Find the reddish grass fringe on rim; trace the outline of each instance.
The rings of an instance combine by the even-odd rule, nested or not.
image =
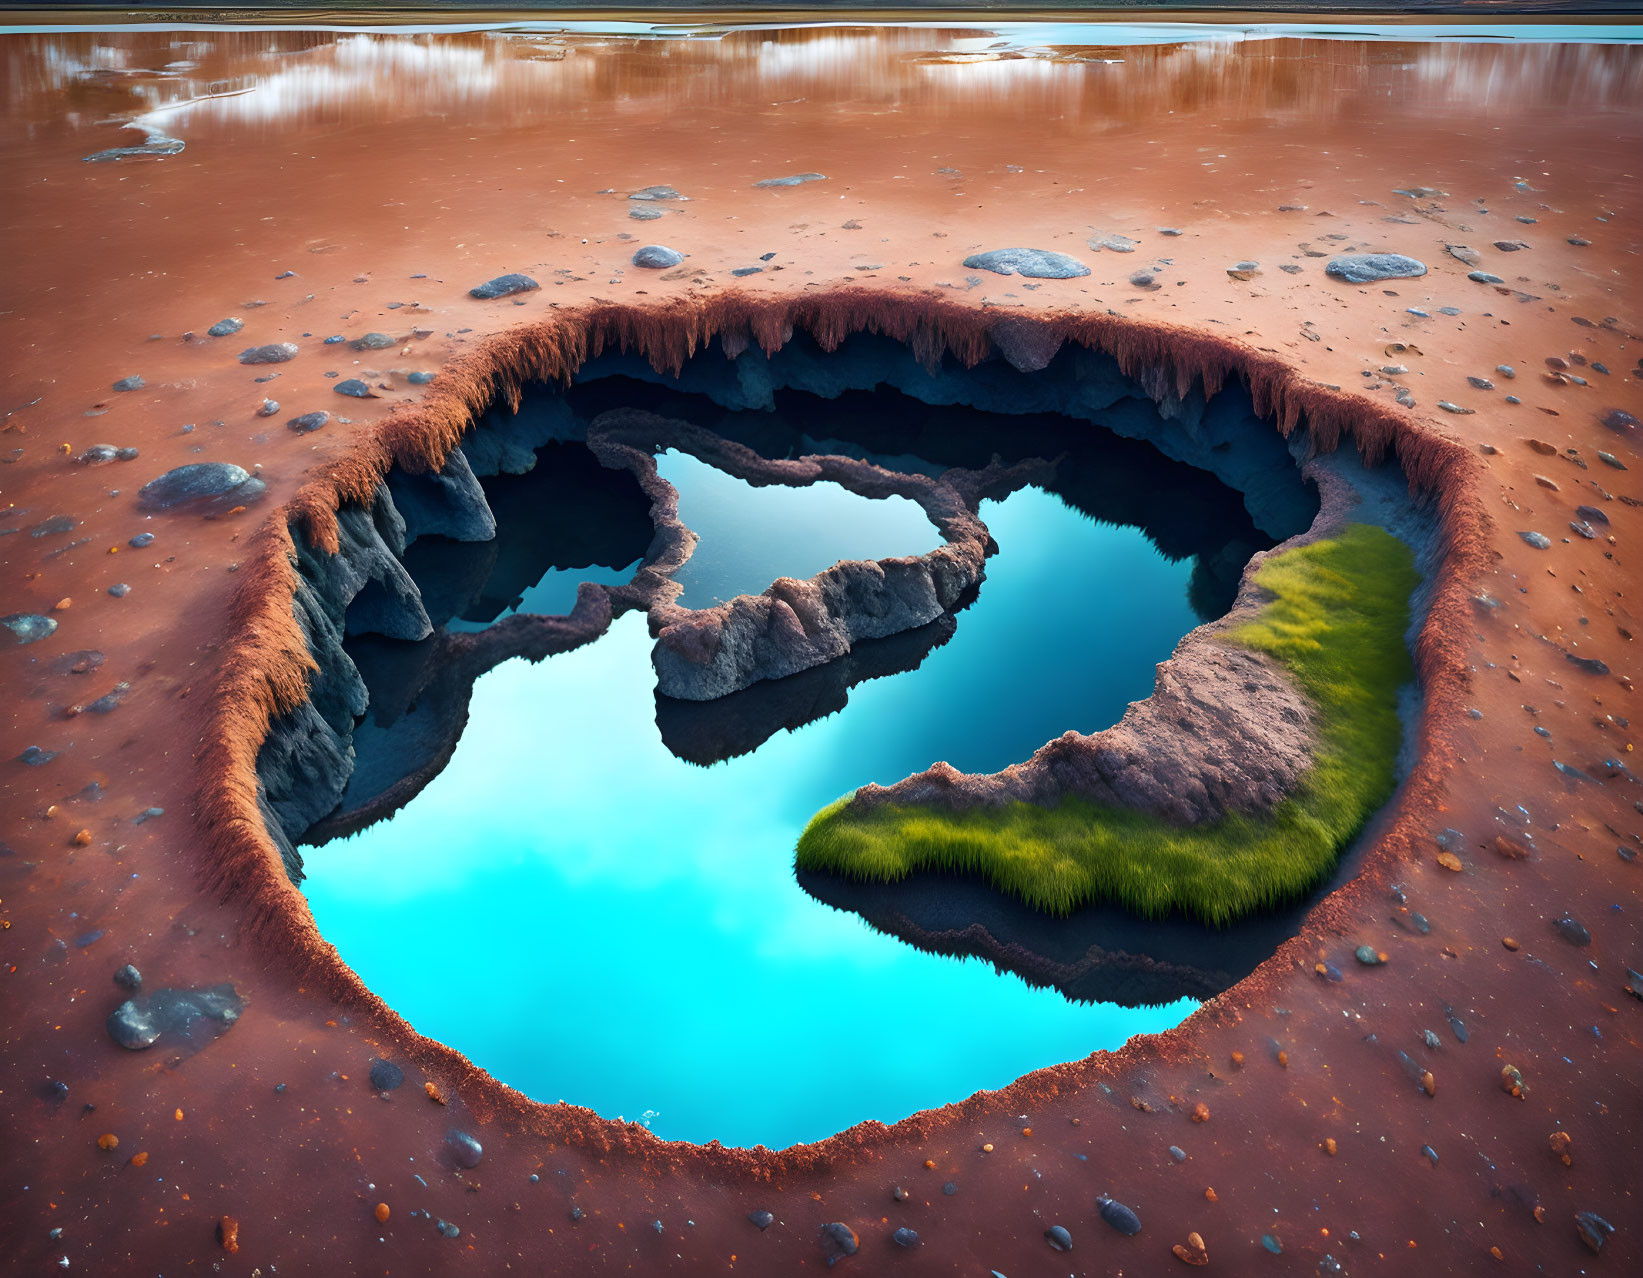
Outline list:
[[[1119,1053],[1033,1071],[1008,1087],[887,1126],[869,1121],[815,1144],[777,1153],[662,1141],[635,1124],[611,1122],[580,1106],[545,1106],[498,1082],[450,1047],[421,1036],[371,992],[320,935],[302,893],[290,883],[257,808],[255,762],[271,720],[303,703],[315,665],[292,610],[297,579],[292,528],[327,552],[338,548],[336,513],[344,502],[368,502],[392,465],[418,474],[439,468],[478,416],[498,401],[515,409],[527,383],[566,383],[586,360],[612,349],[639,353],[660,370],[676,372],[716,336],[746,337],[770,353],[802,330],[831,352],[853,333],[876,333],[905,343],[930,367],[948,353],[969,366],[987,356],[996,314],[942,295],[892,295],[856,288],[800,299],[733,297],[639,305],[598,304],[562,310],[489,339],[447,365],[427,398],[386,418],[306,482],[289,505],[272,512],[250,540],[230,610],[226,660],[206,706],[196,761],[198,818],[206,847],[200,870],[206,889],[243,906],[249,939],[339,1006],[380,1024],[382,1044],[433,1075],[481,1120],[506,1119],[528,1133],[661,1169],[698,1170],[745,1180],[817,1172],[858,1151],[917,1146],[941,1112],[965,1121],[1020,1112],[1038,1099],[1081,1088],[1110,1070],[1103,1062],[1121,1054],[1125,1068],[1190,1057],[1199,1028],[1230,1022],[1262,973],[1311,963],[1312,936],[1335,929],[1370,889],[1373,872],[1407,859],[1437,820],[1470,682],[1463,651],[1470,595],[1489,562],[1489,522],[1474,486],[1481,469],[1469,450],[1428,421],[1316,381],[1235,339],[1117,315],[1011,315],[1012,324],[1034,323],[1072,343],[1112,355],[1130,377],[1162,367],[1182,395],[1199,383],[1211,395],[1234,376],[1247,383],[1256,409],[1286,437],[1304,422],[1319,453],[1352,441],[1371,464],[1394,456],[1408,476],[1411,492],[1433,501],[1439,524],[1439,566],[1429,608],[1413,653],[1426,704],[1417,745],[1423,764],[1403,785],[1391,825],[1367,853],[1360,876],[1325,899],[1268,963],[1171,1031],[1133,1041]]]

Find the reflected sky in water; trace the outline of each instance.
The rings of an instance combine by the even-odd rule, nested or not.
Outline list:
[[[791,854],[803,825],[817,808],[866,781],[891,782],[942,757],[967,770],[997,770],[1068,728],[1099,729],[1152,689],[1153,667],[1196,622],[1185,595],[1190,561],[1171,563],[1136,529],[1094,523],[1041,490],[1026,489],[981,511],[1000,546],[978,600],[917,670],[856,686],[842,712],[770,739],[754,753],[704,769],[670,755],[656,730],[649,638],[642,615],[631,613],[595,644],[535,666],[509,661],[477,682],[468,727],[449,767],[392,820],[307,853],[305,887],[321,930],[366,982],[420,1031],[452,1045],[503,1081],[548,1102],[564,1099],[650,1124],[663,1137],[777,1146],[824,1137],[865,1117],[890,1121],[1177,1023],[1193,1004],[1136,1010],[1073,1003],[982,964],[926,955],[810,898],[794,881]]]

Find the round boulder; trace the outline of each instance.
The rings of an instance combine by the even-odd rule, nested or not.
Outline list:
[[[667,246],[657,245],[645,245],[635,252],[632,258],[632,265],[648,269],[666,269],[680,264],[684,259],[684,254]]]

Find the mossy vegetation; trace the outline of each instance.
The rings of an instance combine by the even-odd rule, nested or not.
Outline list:
[[[1179,827],[1141,813],[1071,799],[1051,809],[1023,803],[952,811],[931,807],[884,805],[863,810],[844,798],[814,816],[798,843],[797,867],[872,881],[896,881],[918,870],[945,870],[980,876],[997,888],[1044,912],[1061,915],[1087,904],[1108,900],[1149,918],[1179,912],[1218,926],[1296,898],[1329,874],[1341,850],[1392,793],[1401,734],[1397,691],[1414,677],[1405,641],[1411,593],[1419,580],[1409,548],[1381,528],[1353,523],[1338,536],[1287,552],[1262,564],[1256,581],[1274,596],[1255,619],[1221,637],[1272,657],[1284,666],[1318,709],[1317,757],[1293,795],[1264,818],[1234,815],[1202,827]]]

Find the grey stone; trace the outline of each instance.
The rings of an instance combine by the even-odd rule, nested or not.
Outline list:
[[[785,177],[765,179],[754,183],[754,188],[765,188],[792,187],[811,182],[826,180],[826,176],[818,173],[809,172]]]
[[[540,287],[537,282],[525,275],[518,273],[508,273],[494,278],[469,290],[470,296],[483,300],[489,300],[535,290]]]
[[[1052,251],[1030,248],[1007,248],[988,251],[966,257],[962,263],[966,268],[984,270],[1006,276],[1019,275],[1029,278],[1064,279],[1084,277],[1091,273],[1088,267],[1070,256]]]
[[[1600,1253],[1602,1248],[1615,1231],[1615,1227],[1602,1217],[1590,1211],[1577,1212],[1575,1218],[1578,1234],[1583,1244],[1595,1254]]]
[[[1073,1246],[1071,1236],[1067,1229],[1059,1225],[1053,1225],[1045,1231],[1044,1236],[1049,1245],[1057,1252],[1070,1252]]]
[[[663,210],[642,204],[630,208],[628,215],[632,220],[655,220],[663,217]]]
[[[406,376],[409,383],[417,385],[424,385],[432,383],[436,377],[436,373],[429,371],[413,371]]]
[[[166,988],[126,1001],[107,1017],[106,1029],[115,1042],[129,1050],[144,1050],[164,1038],[169,1046],[181,1046],[197,1051],[233,1026],[240,1017],[244,1004],[232,984],[223,983],[206,989],[188,989]]]
[[[367,351],[385,349],[396,345],[396,339],[389,335],[373,331],[349,343],[350,347],[357,351]]]
[[[76,526],[77,522],[73,517],[66,515],[56,515],[46,519],[31,527],[29,531],[31,537],[37,539],[61,534],[70,531]]]
[[[1501,284],[1505,281],[1500,277],[1486,271],[1478,270],[1469,273],[1467,278],[1475,282],[1486,284]]]
[[[25,645],[48,637],[56,630],[58,624],[55,619],[41,614],[25,613],[7,615],[0,618],[0,625],[9,630],[19,645]]]
[[[355,398],[375,398],[379,397],[365,381],[355,378],[339,381],[333,388],[336,393]]]
[[[1418,278],[1428,273],[1425,264],[1411,257],[1392,253],[1344,254],[1331,259],[1326,267],[1326,274],[1353,284],[1363,284],[1398,278]]]
[[[1578,947],[1584,948],[1591,946],[1592,938],[1590,932],[1579,920],[1570,915],[1564,915],[1551,920],[1551,926],[1566,940]]]
[[[1532,547],[1541,550],[1548,549],[1551,545],[1550,539],[1540,532],[1531,530],[1519,531],[1519,537]]]
[[[830,1253],[830,1261],[835,1258],[853,1256],[858,1249],[859,1241],[855,1231],[842,1222],[830,1222],[822,1226],[821,1231],[824,1249]]]
[[[900,1246],[906,1248],[912,1248],[917,1246],[919,1242],[919,1236],[916,1231],[908,1227],[904,1226],[896,1229],[892,1235],[892,1240]]]
[[[117,970],[112,977],[114,983],[128,990],[135,991],[141,987],[142,979],[140,971],[133,965],[128,963]]]
[[[296,357],[299,352],[295,344],[287,342],[270,344],[245,349],[238,358],[241,365],[262,365],[288,362]]]
[[[131,375],[120,379],[112,384],[112,389],[121,392],[137,390],[146,386],[145,380],[139,375]]]
[[[209,336],[216,337],[230,336],[237,333],[243,329],[244,321],[236,317],[227,317],[213,324],[207,331]]]
[[[645,245],[633,253],[632,262],[634,266],[649,269],[666,269],[677,265],[684,260],[684,254],[667,246],[659,245]]]
[[[774,1215],[767,1210],[760,1209],[749,1213],[747,1219],[762,1231],[768,1228],[774,1221]]]
[[[330,414],[326,411],[321,410],[302,414],[287,421],[288,428],[297,433],[311,433],[320,429],[327,424],[330,419]]]
[[[459,1128],[451,1128],[447,1133],[445,1139],[446,1150],[457,1165],[465,1169],[470,1169],[477,1166],[483,1157],[483,1147],[473,1135]]]
[[[389,1060],[378,1058],[371,1063],[369,1070],[369,1081],[373,1090],[380,1092],[397,1090],[404,1082],[404,1071],[396,1064]]]
[[[1117,233],[1106,233],[1098,232],[1088,238],[1087,247],[1094,251],[1107,250],[1122,253],[1130,253],[1135,251],[1138,241]]]
[[[666,185],[651,185],[630,194],[628,198],[632,200],[645,201],[688,201],[689,197],[685,197],[674,188]]]
[[[167,510],[182,507],[198,507],[207,512],[248,504],[260,497],[267,490],[264,482],[237,465],[221,462],[190,463],[169,471],[144,485],[138,494],[139,508],[151,511]]]
[[[1102,1219],[1119,1232],[1129,1236],[1137,1235],[1142,1228],[1140,1219],[1131,1208],[1103,1194],[1097,1201]]]
[[[275,415],[279,410],[280,406],[278,402],[270,399],[265,399],[258,409],[256,415],[260,417],[269,417]]]

